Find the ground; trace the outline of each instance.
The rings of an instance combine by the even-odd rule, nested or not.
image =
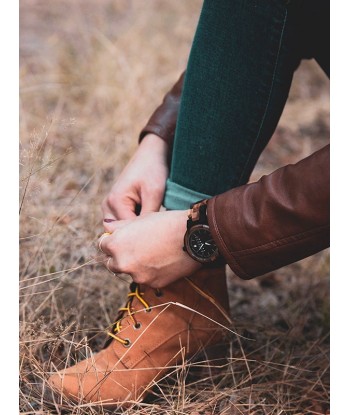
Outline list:
[[[54,414],[41,398],[47,373],[55,367],[63,367],[88,350],[98,350],[105,338],[106,327],[112,323],[118,309],[125,301],[128,285],[124,280],[113,278],[96,260],[96,240],[102,232],[100,204],[106,193],[136,147],[138,134],[150,115],[185,67],[202,1],[150,0],[146,2],[124,0],[59,0],[22,0],[20,4],[20,283],[20,414]],[[183,373],[172,387],[164,385],[165,396],[124,413],[157,414],[325,414],[329,409],[329,255],[326,251],[251,281],[242,281],[228,269],[229,291],[233,328],[247,339],[232,338],[229,344],[230,360],[218,376],[194,382]],[[305,61],[297,70],[287,104],[275,134],[261,157],[251,178],[255,180],[287,163],[293,163],[327,144],[329,139],[329,81],[314,61]],[[104,414],[101,408],[72,407],[71,414]]]

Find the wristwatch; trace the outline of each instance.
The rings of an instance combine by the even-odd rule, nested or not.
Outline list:
[[[184,238],[184,245],[183,250],[189,254],[194,260],[207,265],[211,264],[215,265],[223,259],[219,253],[218,248],[212,236],[208,225],[207,214],[207,199],[191,204],[187,222],[187,229]]]

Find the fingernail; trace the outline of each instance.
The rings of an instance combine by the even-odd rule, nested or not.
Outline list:
[[[115,221],[115,219],[104,219],[103,222],[110,223]]]

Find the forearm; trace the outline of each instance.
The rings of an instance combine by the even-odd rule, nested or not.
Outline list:
[[[211,231],[220,251],[233,271],[240,277],[246,279],[252,278],[299,260],[315,253],[329,246],[329,145],[294,165],[289,165],[277,170],[268,176],[264,176],[257,182],[238,187],[208,200],[208,218]]]

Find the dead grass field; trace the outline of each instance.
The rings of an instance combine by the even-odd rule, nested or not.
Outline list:
[[[113,321],[128,289],[128,283],[115,279],[95,260],[97,236],[102,232],[100,206],[102,199],[136,147],[138,132],[185,66],[202,1],[137,0],[50,0],[22,0],[20,4],[20,202],[20,414],[54,414],[45,403],[42,392],[48,372],[54,367],[63,368],[67,359],[70,364],[103,344],[106,329]],[[229,272],[231,313],[234,320],[234,329],[251,340],[231,339],[229,363],[222,369],[220,376],[193,381],[184,367],[179,367],[174,376],[177,381],[172,385],[162,384],[163,395],[152,401],[118,413],[135,414],[324,414],[329,412],[329,252],[324,252],[253,281],[241,281]],[[329,82],[314,62],[304,62],[296,73],[289,100],[279,126],[255,169],[252,180],[285,164],[295,162],[325,145],[329,138]],[[76,415],[108,413],[101,408],[72,406],[68,412]]]

